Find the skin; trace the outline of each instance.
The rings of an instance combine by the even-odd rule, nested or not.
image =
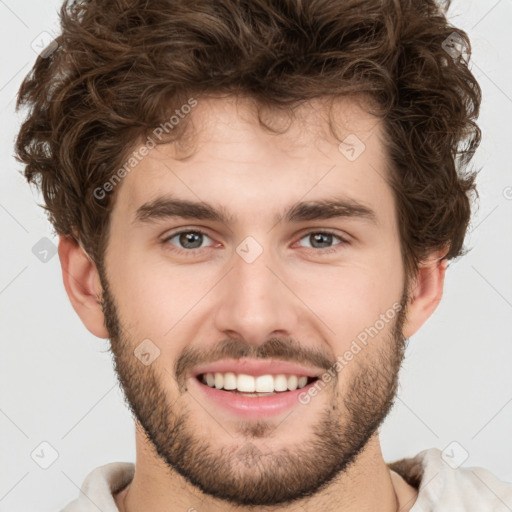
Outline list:
[[[376,407],[385,403],[386,391],[397,377],[399,365],[392,363],[397,341],[412,336],[434,312],[442,296],[446,262],[441,251],[433,252],[420,266],[418,274],[406,284],[393,193],[385,178],[386,159],[380,122],[350,99],[339,100],[334,106],[341,138],[354,133],[367,147],[355,161],[349,161],[338,149],[339,142],[328,133],[324,102],[318,100],[302,107],[286,132],[275,136],[260,127],[251,104],[242,98],[201,98],[191,115],[196,136],[195,152],[185,160],[173,143],[155,148],[118,185],[104,263],[106,275],[101,276],[95,264],[71,238],[60,237],[59,250],[65,287],[73,307],[89,331],[100,338],[111,337],[119,372],[132,378],[149,379],[150,374],[176,416],[187,413],[186,430],[195,441],[203,441],[213,457],[223,448],[232,451],[231,467],[248,480],[260,474],[247,461],[248,445],[267,455],[261,459],[267,471],[277,451],[307,450],[301,455],[315,461],[315,451],[307,451],[326,413],[336,420],[343,438],[347,420],[347,404],[353,399],[356,408],[362,405],[347,393],[367,370],[383,364],[383,372],[369,374]],[[255,351],[269,339],[294,340],[306,355],[316,351],[332,362],[347,351],[357,335],[403,298],[407,290],[408,300],[399,336],[393,332],[394,323],[389,321],[357,356],[309,404],[294,406],[292,413],[268,418],[256,428],[256,420],[239,421],[215,405],[204,402],[185,378],[181,388],[174,371],[175,364],[188,346],[205,351],[226,340],[236,340]],[[385,465],[376,429],[352,461],[312,495],[277,505],[257,506],[257,510],[409,511],[418,493]],[[204,492],[173,469],[159,456],[141,423],[152,424],[149,410],[141,422],[135,421],[137,457],[133,482],[114,497],[121,512],[144,510],[172,512],[194,508],[202,512],[250,509]],[[134,224],[136,207],[164,193],[172,193],[174,197],[223,206],[234,218],[228,223],[177,218]],[[277,224],[273,216],[298,201],[328,199],[341,194],[365,204],[375,212],[376,223],[360,218],[338,218]],[[181,229],[206,232],[201,249],[184,249],[178,254],[179,237],[161,242]],[[161,352],[145,373],[132,351],[147,337]],[[264,251],[249,265],[235,250],[247,236],[252,236]],[[314,248],[310,235],[328,230],[334,234],[329,250]],[[122,336],[113,336],[112,310],[105,311],[96,300],[104,291],[122,329]],[[131,388],[143,405],[151,395],[141,386]],[[171,420],[162,427],[162,444],[171,430]]]

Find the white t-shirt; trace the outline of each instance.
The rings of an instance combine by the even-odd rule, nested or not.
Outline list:
[[[405,458],[389,464],[390,469],[396,472],[418,491],[418,498],[409,512],[512,512],[512,483],[503,482],[486,469],[475,467],[461,467],[454,469],[442,459],[442,453],[437,447],[422,451],[413,458]],[[123,462],[114,462],[98,467],[88,474],[83,483],[79,497],[59,512],[119,512],[114,500],[113,495],[131,482],[135,467],[133,463]]]

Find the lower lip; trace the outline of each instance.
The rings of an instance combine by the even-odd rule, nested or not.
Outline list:
[[[208,400],[218,405],[237,416],[245,418],[260,418],[266,416],[276,415],[284,412],[296,405],[301,405],[299,401],[299,395],[305,392],[307,393],[310,387],[314,385],[316,381],[314,381],[302,388],[291,391],[283,392],[279,392],[273,395],[250,397],[210,387],[200,382],[197,378],[193,377],[191,380],[194,386],[199,388],[200,391],[205,394]]]

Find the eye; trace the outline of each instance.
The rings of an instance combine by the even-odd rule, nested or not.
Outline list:
[[[167,246],[172,245],[171,250],[184,253],[188,253],[197,252],[201,249],[205,248],[209,245],[207,241],[214,242],[207,234],[200,230],[183,230],[178,232],[174,233],[162,240],[162,243]],[[336,246],[349,245],[348,241],[339,236],[327,231],[315,231],[306,234],[299,241],[306,240],[309,244],[301,246],[313,250],[317,253],[325,252],[330,253],[336,250]],[[340,242],[332,245],[336,239]]]
[[[165,245],[169,242],[173,245],[177,245],[177,250],[186,251],[190,252],[195,249],[199,249],[203,248],[203,243],[205,238],[211,240],[204,232],[197,230],[185,230],[173,234],[162,241]],[[176,239],[176,243],[172,242],[173,239]]]
[[[334,239],[338,239],[340,243],[335,245],[345,245],[349,243],[349,242],[340,237],[329,232],[321,231],[316,232],[310,232],[300,239],[303,240],[307,240],[311,243],[305,247],[316,249],[331,249],[336,246],[332,245]]]

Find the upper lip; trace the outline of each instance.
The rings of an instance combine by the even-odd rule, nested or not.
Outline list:
[[[254,376],[269,375],[288,374],[300,376],[317,377],[324,371],[318,369],[305,367],[291,362],[277,360],[225,359],[216,362],[199,366],[194,369],[191,375],[195,377],[202,374],[209,373],[224,373],[231,372],[237,374],[245,374]]]

